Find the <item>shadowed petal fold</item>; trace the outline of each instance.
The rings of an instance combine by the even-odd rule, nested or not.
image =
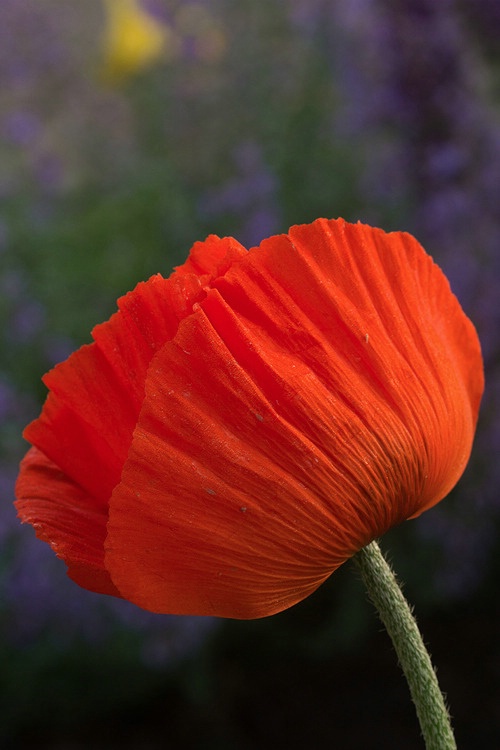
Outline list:
[[[34,446],[22,460],[20,476],[16,488],[18,512],[24,521],[32,524],[39,538],[49,543],[56,554],[67,562],[69,576],[81,586],[96,592],[120,596],[104,565],[104,541],[106,536],[107,510],[66,476]]]

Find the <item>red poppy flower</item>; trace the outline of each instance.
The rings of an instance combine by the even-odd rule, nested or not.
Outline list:
[[[70,577],[87,589],[123,597],[155,612],[253,618],[278,612],[305,598],[354,553],[393,526],[428,509],[444,497],[459,479],[470,453],[483,386],[482,360],[477,336],[439,269],[412,236],[338,221],[320,220],[266,240],[248,252],[234,239],[212,237],[194,245],[188,260],[167,279],[156,275],[119,300],[119,311],[93,331],[94,343],[83,347],[43,378],[50,392],[40,417],[28,426],[24,436],[34,445],[23,460],[17,486],[17,511],[67,564]]]

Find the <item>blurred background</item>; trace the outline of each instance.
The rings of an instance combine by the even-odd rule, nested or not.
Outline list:
[[[246,246],[322,215],[412,231],[443,268],[463,306],[478,327],[486,364],[487,389],[472,459],[461,483],[447,500],[421,518],[392,531],[383,540],[417,614],[450,703],[460,749],[500,747],[500,662],[498,593],[500,530],[500,3],[493,0],[145,0],[0,0],[0,745],[6,748],[304,748],[423,748],[414,711],[390,646],[349,563],[314,595],[291,610],[263,621],[241,622],[151,615],[130,605],[81,590],[66,578],[64,564],[17,519],[11,502],[18,463],[26,449],[21,429],[38,414],[45,395],[40,375],[89,339],[92,327],[115,311],[116,298],[156,272],[166,275],[186,257],[192,243],[210,233],[233,235]]]

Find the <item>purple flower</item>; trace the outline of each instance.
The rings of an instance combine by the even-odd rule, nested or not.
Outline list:
[[[3,129],[5,137],[15,144],[21,146],[29,144],[39,135],[40,129],[40,124],[38,118],[33,114],[28,111],[13,111],[6,115],[3,122]]]

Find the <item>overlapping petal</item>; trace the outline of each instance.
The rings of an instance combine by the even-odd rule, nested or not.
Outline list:
[[[104,565],[104,549],[109,499],[120,478],[144,397],[144,384],[151,357],[176,333],[179,321],[191,312],[193,304],[204,296],[204,285],[210,281],[227,254],[232,258],[247,252],[233,240],[221,240],[214,236],[206,240],[203,266],[182,267],[167,280],[158,274],[118,301],[119,310],[107,322],[96,327],[93,332],[94,343],[81,348],[45,376],[44,382],[50,390],[41,416],[27,427],[24,434],[27,440],[39,449],[30,451],[22,463],[16,489],[18,512],[22,519],[34,525],[40,537],[50,542],[55,550],[68,564],[71,577],[82,586],[106,593],[115,588]]]
[[[175,338],[153,361],[148,374],[146,396],[122,479],[111,499],[106,562],[118,587],[132,600],[152,610],[252,618],[276,612],[304,598],[355,551],[396,524],[439,501],[457,481],[469,456],[481,388],[480,375],[471,399],[465,376],[480,360],[477,342],[442,274],[410,236],[391,237],[364,228],[322,222],[269,240],[217,280],[194,314],[182,323]],[[444,320],[434,320],[427,297],[444,293],[447,304]],[[466,358],[457,353],[471,337],[474,341]]]
[[[148,609],[160,612],[256,617],[275,613],[304,598],[356,551],[389,528],[439,502],[457,482],[469,457],[483,385],[481,354],[474,328],[462,311],[442,273],[411,236],[338,221],[320,220],[264,242],[247,253],[234,240],[211,238],[195,245],[187,262],[167,280],[157,276],[121,300],[119,313],[94,332],[95,344],[79,351],[46,380],[51,392],[41,418],[28,429],[27,438],[39,448],[21,471],[18,507],[23,518],[37,525],[71,567],[75,548],[86,587],[95,569],[124,597]],[[50,499],[50,485],[37,495],[36,478],[47,460],[59,469],[62,483]],[[88,529],[77,522],[66,532],[56,514],[85,513],[86,501],[95,514]],[[99,542],[85,545],[85,536],[95,522]],[[76,487],[60,500],[68,481]]]

